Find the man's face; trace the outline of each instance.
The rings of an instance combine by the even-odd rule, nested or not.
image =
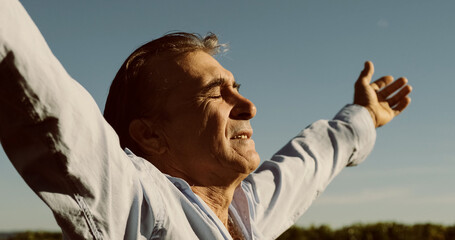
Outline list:
[[[251,138],[252,130],[249,120],[255,116],[256,108],[252,102],[242,96],[238,91],[238,85],[234,80],[233,75],[225,69],[210,55],[201,51],[195,51],[178,58],[174,62],[170,79],[174,87],[171,90],[164,108],[170,118],[163,127],[168,146],[168,152],[172,167],[189,180],[197,183],[200,176],[205,175],[213,181],[217,178],[228,178],[234,175],[251,173],[260,164],[259,156],[256,151],[254,142]]]

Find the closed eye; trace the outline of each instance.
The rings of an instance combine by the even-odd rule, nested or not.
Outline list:
[[[210,96],[207,98],[215,99],[223,97],[220,95],[216,95],[218,96]]]
[[[217,99],[222,97],[222,94],[219,94],[215,95],[216,93],[215,94],[215,89],[219,89],[216,91],[220,91],[220,89],[226,82],[226,80],[220,77],[214,80],[207,85],[201,89],[201,93],[209,95],[211,95],[208,93],[213,92],[214,94],[211,96],[207,96],[207,98],[213,99]],[[237,90],[238,93],[241,85],[242,84],[236,83],[238,82],[233,82],[231,87]]]

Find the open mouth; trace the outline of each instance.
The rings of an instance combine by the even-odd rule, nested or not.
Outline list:
[[[231,138],[232,139],[248,139],[249,137],[245,134],[241,134],[243,135],[237,135]]]
[[[244,131],[240,131],[236,133],[233,137],[230,138],[232,139],[239,139],[246,140],[251,138],[252,134],[252,130],[242,130]]]

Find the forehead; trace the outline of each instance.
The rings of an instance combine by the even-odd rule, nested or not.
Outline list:
[[[202,51],[196,51],[185,54],[176,59],[176,63],[182,75],[178,85],[185,85],[190,84],[198,86],[203,86],[212,81],[216,79],[223,79],[228,82],[233,82],[234,78],[231,72],[222,67],[220,63],[210,55]]]

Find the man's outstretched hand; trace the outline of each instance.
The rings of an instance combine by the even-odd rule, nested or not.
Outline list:
[[[370,113],[374,123],[375,127],[379,127],[385,125],[404,110],[409,104],[411,100],[408,94],[412,91],[412,87],[407,84],[407,78],[399,78],[396,80],[391,76],[385,76],[380,78],[372,83],[370,83],[374,70],[373,62],[367,61],[364,68],[355,84],[354,104],[357,104],[365,107]]]

